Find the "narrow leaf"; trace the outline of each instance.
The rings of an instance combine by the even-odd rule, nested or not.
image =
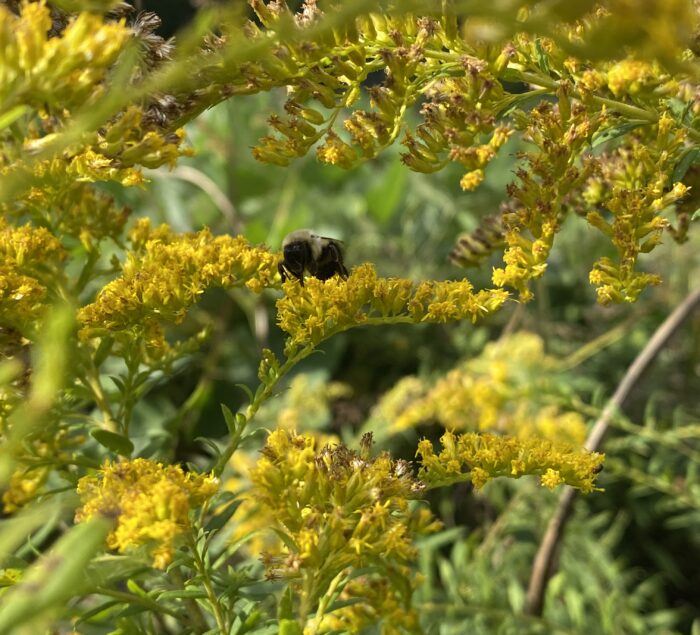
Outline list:
[[[700,150],[696,148],[690,148],[685,150],[675,167],[672,176],[671,183],[675,183],[680,181],[683,179],[691,165],[697,161],[700,156]]]
[[[650,125],[650,122],[645,120],[631,120],[624,123],[605,129],[594,135],[590,147],[595,148],[600,145],[608,142],[616,138],[624,135],[636,128],[645,125]]]
[[[224,404],[221,404],[221,408],[224,418],[227,427],[230,435],[232,436],[236,435],[237,431],[237,425],[236,418],[232,411]]]
[[[130,457],[135,447],[128,437],[121,435],[117,433],[102,429],[93,429],[90,434],[99,444],[111,451],[122,456]]]
[[[29,106],[22,104],[20,104],[0,115],[0,130],[3,130],[7,127],[13,124],[13,123],[27,112],[29,111]]]
[[[111,523],[103,518],[97,518],[85,523],[77,525],[61,538],[52,550],[30,567],[22,581],[3,596],[3,602],[0,608],[0,633],[7,633],[21,625],[41,618],[46,610],[57,611],[61,610],[68,600],[85,588],[85,567],[101,548],[107,535],[111,528]]]
[[[241,383],[238,383],[234,385],[239,388],[245,393],[249,400],[251,403],[254,399],[254,395],[251,389],[246,385]]]

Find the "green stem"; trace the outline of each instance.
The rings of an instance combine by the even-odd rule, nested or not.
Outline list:
[[[204,633],[210,630],[201,608],[193,598],[189,597],[190,598],[185,598],[184,602],[189,609],[186,613],[188,617],[188,620],[199,633]],[[184,580],[177,566],[170,569],[169,574],[173,581],[177,584],[184,590],[185,586]]]
[[[196,568],[201,577],[203,585],[206,591],[208,599],[213,611],[217,625],[221,635],[228,635],[229,631],[223,611],[213,587],[208,568],[203,558],[198,549],[196,536],[190,532],[188,539],[189,545],[192,552]]]
[[[431,483],[425,483],[426,491],[428,490],[441,488],[448,487],[455,484],[459,483],[468,482],[471,480],[471,472],[466,472],[450,477],[446,477],[438,481],[435,481]]]
[[[118,429],[118,424],[114,417],[107,399],[105,395],[96,369],[90,360],[88,364],[87,375],[81,379],[82,383],[92,392],[95,402],[102,413],[104,417],[103,427],[107,430],[115,433]]]
[[[139,365],[138,351],[129,350],[125,358],[125,362],[127,367],[127,374],[125,378],[122,399],[117,419],[121,420],[122,432],[125,436],[128,436],[130,421],[135,401],[134,388],[134,379],[138,373]]]
[[[590,95],[588,98],[591,102],[609,109],[631,119],[639,119],[647,121],[651,124],[657,123],[659,119],[658,113],[653,110],[649,110],[623,102],[596,95]],[[521,80],[528,83],[545,87],[553,91],[557,90],[559,86],[559,82],[549,77],[536,73],[516,70],[515,72],[519,75]],[[692,140],[696,142],[700,142],[700,131],[688,126],[681,124],[681,126]],[[574,90],[574,94],[579,100],[583,101],[580,95]],[[512,72],[515,69],[508,69]]]
[[[590,101],[633,119],[640,119],[655,123],[658,121],[658,114],[654,111],[647,110],[627,103],[595,95],[590,95]],[[518,71],[509,67],[510,73],[515,72],[519,77],[521,81],[531,84],[542,86],[555,92],[560,87],[560,82],[545,75],[538,73],[527,71]],[[576,96],[580,99],[582,98],[575,92]]]
[[[346,578],[346,571],[342,571],[337,575],[335,576],[329,585],[324,596],[320,599],[318,608],[312,624],[309,626],[307,623],[305,630],[308,628],[310,633],[314,634],[318,632],[318,626],[320,625],[328,607],[335,595],[337,588]]]
[[[98,250],[94,249],[88,253],[87,259],[81,271],[75,286],[73,292],[76,297],[81,293],[91,278],[94,270],[95,264],[98,262],[100,254]]]
[[[256,392],[253,400],[246,409],[245,416],[246,420],[245,425],[246,427],[250,421],[255,415],[260,407],[271,395],[278,382],[300,361],[312,353],[315,348],[315,345],[308,345],[289,358],[279,369],[277,375],[272,379],[266,383],[260,384]],[[214,476],[220,476],[239,444],[243,430],[238,434],[234,435],[229,442],[213,469]]]

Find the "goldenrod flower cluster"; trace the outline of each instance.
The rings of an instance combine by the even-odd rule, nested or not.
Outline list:
[[[213,287],[230,287],[242,283],[255,292],[273,284],[278,257],[262,247],[253,247],[241,236],[214,236],[206,229],[192,234],[177,234],[165,225],[153,230],[147,219],[141,219],[130,234],[135,249],[127,254],[126,262],[122,266],[122,275],[102,288],[93,303],[81,308],[78,317],[83,326],[79,334],[84,338],[121,334],[127,337],[145,337],[148,346],[154,350],[164,350],[165,344],[160,322],[181,322],[190,306],[195,303],[206,289]]]
[[[433,421],[450,430],[498,432],[524,439],[534,436],[581,445],[585,439],[586,427],[584,418],[577,412],[561,412],[558,407],[546,403],[547,394],[556,394],[557,384],[567,380],[557,375],[558,360],[545,354],[542,338],[526,332],[519,332],[507,338],[486,345],[482,354],[462,364],[439,379],[432,385],[415,377],[409,377],[402,380],[384,396],[375,409],[373,415],[379,426],[391,433]]]
[[[347,583],[339,597],[340,602],[347,602],[347,605],[323,616],[318,627],[318,632],[359,633],[381,622],[380,632],[383,635],[400,635],[405,633],[420,632],[418,611],[406,603],[388,579],[364,576]]]
[[[663,231],[671,225],[662,213],[688,195],[688,187],[680,182],[673,182],[673,168],[677,156],[684,150],[685,132],[674,130],[672,119],[664,112],[655,129],[600,159],[600,176],[590,179],[583,194],[587,203],[605,212],[589,211],[586,216],[588,222],[610,238],[618,253],[618,263],[607,257],[599,258],[590,274],[590,281],[597,286],[598,300],[604,304],[624,301],[633,302],[647,285],[661,283],[658,275],[636,271],[638,257],[653,250],[662,240]]]
[[[112,209],[112,198],[85,187],[88,182],[115,181],[127,187],[144,183],[139,165],[153,168],[165,164],[172,166],[178,157],[190,152],[181,148],[184,132],[159,126],[148,113],[148,107],[132,105],[110,117],[98,130],[75,131],[71,127],[72,118],[80,109],[84,111],[108,96],[110,74],[127,46],[138,38],[147,50],[143,40],[148,34],[126,24],[125,19],[86,11],[70,15],[50,6],[43,0],[36,2],[15,2],[16,13],[4,5],[0,5],[0,48],[3,52],[3,64],[0,70],[0,113],[7,119],[0,136],[4,150],[0,155],[0,174],[5,194],[1,211],[23,219],[29,218],[57,235],[64,234],[79,237],[88,250],[104,236],[118,237],[126,219],[126,209]],[[107,11],[112,3],[105,2],[103,8],[94,3],[92,9]]]
[[[218,482],[214,477],[184,472],[180,466],[166,465],[147,459],[136,459],[114,463],[106,463],[96,475],[80,478],[77,490],[83,503],[76,513],[76,522],[82,522],[96,515],[103,515],[115,519],[115,527],[108,537],[108,547],[123,553],[145,544],[155,567],[164,569],[172,560],[178,540],[191,529],[190,512],[203,504],[218,491]]]
[[[410,501],[420,496],[423,486],[414,479],[409,463],[393,460],[385,453],[371,459],[369,455],[370,438],[364,438],[361,452],[357,453],[341,445],[318,447],[312,435],[279,430],[271,432],[260,459],[251,474],[255,495],[274,520],[274,525],[287,536],[285,552],[264,558],[269,575],[301,579],[302,600],[310,611],[327,589],[331,581],[347,569],[375,565],[385,577],[390,571],[408,576],[406,565],[417,555],[412,541],[417,536],[437,529],[438,524],[427,510],[411,507]],[[410,587],[409,583],[403,590],[404,595]]]
[[[303,287],[294,279],[284,284],[286,295],[277,302],[278,322],[281,328],[290,335],[285,350],[288,357],[300,347],[315,347],[322,341],[335,333],[366,324],[388,324],[396,322],[422,323],[427,322],[442,323],[465,319],[475,321],[495,311],[505,303],[509,294],[503,290],[483,290],[475,292],[469,280],[451,281],[426,281],[417,284],[407,279],[391,278],[379,278],[372,264],[364,264],[354,268],[346,281],[337,277],[324,281],[307,278]]]
[[[269,124],[279,135],[265,137],[254,152],[260,160],[284,165],[307,152],[323,138],[315,153],[321,161],[347,168],[375,156],[403,134],[404,162],[411,170],[435,172],[454,160],[466,168],[459,184],[467,191],[476,188],[484,178],[484,170],[514,129],[535,148],[522,155],[526,162],[508,191],[510,198],[502,215],[503,229],[486,242],[466,236],[454,251],[456,262],[480,262],[492,244],[505,240],[504,265],[493,270],[494,285],[515,288],[525,302],[531,298],[530,281],[543,276],[555,237],[572,210],[586,218],[594,228],[610,225],[621,259],[600,258],[590,273],[601,303],[633,301],[646,286],[659,282],[657,276],[636,271],[637,256],[658,244],[661,230],[671,226],[660,216],[665,207],[679,205],[689,189],[680,182],[686,171],[677,169],[700,139],[690,121],[698,112],[692,73],[671,78],[663,69],[694,58],[690,47],[698,10],[686,1],[640,3],[611,2],[592,11],[587,4],[565,13],[549,7],[552,27],[549,37],[533,36],[548,15],[522,8],[508,26],[486,7],[479,19],[458,30],[458,9],[447,8],[429,17],[385,10],[359,16],[333,29],[325,40],[308,47],[298,43],[305,30],[321,23],[322,13],[315,2],[306,3],[295,17],[297,27],[288,38],[281,36],[293,16],[284,2],[252,3],[265,30],[250,25],[245,32],[255,41],[273,38],[277,44],[258,62],[246,64],[232,79],[238,91],[255,92],[283,84],[289,92],[285,116],[273,115]],[[623,146],[636,136],[635,128],[656,172],[647,176],[654,195],[637,186],[620,190],[605,176],[604,160],[591,152],[592,146],[621,136]],[[603,201],[580,203],[591,181],[603,183]],[[531,89],[524,95],[510,94],[502,81],[522,81]],[[366,89],[364,80],[369,73],[384,69],[385,83]],[[406,115],[418,102],[423,120],[411,131]],[[557,100],[521,109],[519,103],[545,94]],[[363,90],[367,89],[371,110],[354,108]],[[632,44],[640,56],[619,58],[624,43]],[[657,174],[678,175],[659,188]],[[647,161],[635,151],[627,154],[632,162]],[[338,124],[346,108],[352,109],[340,128]]]
[[[86,250],[93,251],[101,240],[108,237],[119,238],[129,217],[130,208],[116,206],[112,197],[95,189],[89,183],[74,181],[72,183],[58,186],[46,184],[43,188],[33,188],[29,195],[22,201],[21,205],[3,206],[8,215],[27,215],[51,228],[52,233],[57,236],[67,236],[79,239]]]
[[[24,335],[30,335],[43,314],[50,299],[50,292],[55,290],[55,285],[60,276],[60,266],[66,255],[59,241],[44,228],[37,228],[27,225],[16,227],[8,224],[0,217],[0,322],[5,328],[9,327]]]
[[[313,436],[316,447],[339,444],[339,436],[319,431],[327,426],[330,415],[329,400],[333,397],[347,394],[348,386],[333,382],[314,381],[306,374],[299,374],[293,378],[288,389],[275,400],[268,401],[260,408],[255,418],[256,424],[274,429],[285,429],[291,433],[303,426],[307,435]],[[250,475],[258,459],[257,453],[247,453],[239,449],[234,453],[229,462],[234,474],[225,484],[225,490],[241,496],[240,504],[231,518],[231,543],[247,538],[241,549],[247,554],[256,558],[264,551],[269,554],[278,554],[284,546],[279,537],[266,531],[273,520],[271,509],[261,504],[259,497],[247,495],[250,488]]]
[[[109,22],[95,13],[82,12],[71,19],[58,38],[52,31],[51,11],[44,0],[33,2],[22,0],[18,16],[5,5],[0,5],[0,47],[3,51],[3,63],[0,72],[0,101],[5,112],[19,104],[29,104],[36,110],[57,109],[59,113],[64,109],[71,110],[99,92],[101,82],[132,34],[123,22]]]
[[[536,145],[538,152],[523,153],[529,168],[517,171],[518,181],[509,187],[509,194],[514,200],[513,209],[504,215],[506,250],[503,257],[506,267],[493,270],[493,282],[498,286],[511,286],[519,291],[521,300],[527,301],[533,297],[528,282],[544,275],[555,236],[560,229],[565,197],[582,184],[592,171],[592,163],[576,164],[581,149],[589,144],[592,136],[601,124],[603,119],[591,117],[582,106],[570,108],[567,118],[563,111],[543,102],[526,115],[522,113],[515,124],[522,127],[526,139]]]
[[[6,488],[2,496],[3,510],[5,514],[11,514],[22,508],[30,501],[34,499],[38,492],[45,483],[51,469],[45,466],[37,467],[32,467],[24,465],[20,465],[12,474]]]
[[[526,475],[538,475],[542,485],[550,489],[565,483],[587,494],[595,490],[595,479],[602,466],[604,455],[576,448],[572,445],[534,438],[520,440],[510,437],[501,437],[486,433],[465,433],[458,435],[447,431],[440,439],[442,450],[436,454],[432,442],[426,439],[419,443],[417,454],[420,458],[419,478],[429,486],[436,487],[469,479],[477,490],[487,482],[496,477],[519,478]]]
[[[435,172],[454,160],[467,170],[460,183],[465,190],[474,189],[483,179],[483,170],[509,136],[508,128],[495,122],[504,97],[502,85],[490,72],[489,63],[474,56],[474,50],[456,35],[456,18],[448,14],[438,17],[393,14],[376,12],[361,16],[334,29],[331,50],[323,46],[301,46],[293,42],[286,42],[254,67],[259,75],[252,81],[253,64],[244,73],[252,90],[285,83],[290,96],[285,106],[288,116],[271,115],[269,123],[279,136],[266,136],[254,150],[256,159],[285,166],[294,157],[302,156],[322,137],[324,141],[315,152],[321,162],[348,168],[374,156],[397,139],[406,111],[420,101],[424,122],[416,128],[416,137],[407,132],[402,143],[408,148],[402,159],[411,169],[422,172]],[[352,107],[360,96],[364,80],[370,71],[385,70],[387,78],[383,85],[368,88],[371,110],[354,109],[342,124],[347,141],[333,127],[336,116],[327,117],[307,103],[313,98],[329,110]],[[265,3],[257,1],[252,4],[269,37],[289,13],[285,3]],[[321,14],[315,3],[308,2],[296,18],[300,30],[315,24]],[[252,24],[248,29],[249,36],[255,38],[264,36]]]

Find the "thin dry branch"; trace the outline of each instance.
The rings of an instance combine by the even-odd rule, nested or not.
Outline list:
[[[678,329],[700,304],[700,287],[686,297],[683,301],[658,328],[647,344],[628,369],[619,385],[590,432],[585,444],[586,448],[592,451],[599,450],[612,418],[621,408],[627,397],[646,369]],[[534,560],[527,594],[525,613],[536,616],[542,616],[547,585],[555,570],[555,558],[562,540],[565,527],[572,511],[576,490],[567,486],[561,495],[557,508],[548,525]]]

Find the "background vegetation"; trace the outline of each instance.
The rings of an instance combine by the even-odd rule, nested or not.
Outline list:
[[[288,335],[277,325],[279,282],[257,294],[234,284],[205,289],[182,322],[167,325],[167,341],[175,347],[159,358],[144,344],[128,353],[129,334],[105,351],[106,334],[89,346],[76,335],[76,306],[88,306],[136,248],[120,234],[93,243],[31,207],[30,186],[48,191],[60,169],[47,176],[18,165],[35,159],[62,161],[101,125],[112,126],[122,107],[108,90],[94,116],[65,100],[49,105],[43,93],[11,103],[18,93],[6,92],[0,128],[4,133],[2,231],[11,226],[45,227],[58,236],[67,254],[65,268],[36,255],[38,280],[49,280],[44,269],[56,267],[70,284],[47,284],[50,311],[19,319],[5,303],[0,324],[3,440],[0,474],[6,493],[0,540],[2,547],[0,632],[115,633],[380,632],[473,633],[696,633],[700,628],[696,590],[700,584],[700,403],[700,321],[696,313],[662,351],[612,422],[598,491],[576,501],[540,616],[526,610],[526,591],[535,553],[558,498],[532,478],[494,480],[478,491],[468,480],[421,495],[443,527],[411,542],[418,549],[406,566],[367,562],[327,596],[326,614],[347,617],[315,623],[297,579],[260,552],[279,553],[279,541],[261,531],[273,521],[243,496],[261,483],[250,474],[271,429],[294,430],[315,435],[319,449],[327,440],[359,450],[363,432],[374,432],[373,454],[414,461],[421,437],[437,442],[446,429],[491,431],[529,438],[553,427],[552,436],[583,446],[582,434],[598,417],[629,365],[666,317],[698,285],[700,250],[692,222],[686,243],[676,244],[669,235],[642,262],[641,271],[659,273],[664,283],[645,289],[636,301],[602,306],[588,276],[596,259],[617,254],[609,236],[594,229],[584,214],[569,212],[547,261],[546,274],[529,282],[535,299],[519,303],[517,295],[485,320],[356,328],[334,335],[274,386],[274,393],[252,417],[245,385],[255,392],[264,348],[281,355]],[[78,176],[116,209],[129,209],[129,227],[147,217],[154,229],[164,222],[178,235],[210,228],[214,236],[238,234],[277,253],[286,233],[305,226],[345,242],[347,267],[372,262],[379,276],[438,281],[464,278],[465,270],[449,258],[458,237],[486,226],[509,198],[508,189],[532,144],[514,134],[485,168],[485,181],[472,192],[459,187],[465,166],[452,162],[433,174],[410,171],[402,161],[398,142],[347,169],[318,162],[312,151],[282,167],[258,162],[250,149],[269,133],[268,114],[283,112],[288,95],[284,78],[255,95],[206,98],[162,129],[158,160],[133,160],[146,179],[142,187],[124,187],[126,176],[84,173]],[[141,457],[206,475],[243,427],[233,413],[247,413],[246,437],[222,472],[219,493],[202,511],[195,484],[187,506],[193,537],[180,541],[165,567],[153,566],[152,540],[125,551],[103,541],[114,525],[74,522],[78,484],[124,457]],[[695,52],[675,65],[669,52],[648,49],[654,31],[647,27],[645,39],[625,41],[629,49],[603,49],[598,57],[653,59],[673,81],[689,84],[687,128],[697,133]],[[539,24],[516,12],[523,4],[548,25],[575,21],[559,3],[504,3],[533,31]],[[589,150],[596,156],[647,138],[624,119],[610,123],[612,139]],[[476,290],[491,287],[492,268],[503,266],[502,235],[496,250],[466,272]],[[177,40],[194,52],[216,20],[205,13]],[[620,96],[620,101],[661,114],[659,95],[641,93]],[[641,13],[636,3],[604,3],[618,25]],[[151,80],[193,91],[180,70],[163,80],[155,66]],[[164,130],[186,121],[184,146],[195,150],[190,157]],[[135,105],[155,94],[129,75]],[[420,120],[420,100],[405,113],[405,126],[413,130]],[[683,198],[664,206],[663,216],[676,223]],[[91,373],[108,406],[85,388]],[[659,22],[679,19],[653,3]],[[93,85],[119,83],[118,69]],[[109,428],[105,411],[129,428]],[[463,372],[457,384],[440,384],[455,371]],[[514,96],[532,87],[520,81],[511,88]],[[694,52],[694,34],[678,39]],[[687,159],[688,182],[697,168]],[[402,580],[413,580],[411,591],[402,590]],[[436,405],[425,405],[440,386]],[[536,101],[519,104],[529,114]],[[132,169],[121,155],[119,170]],[[504,31],[519,29],[503,19]],[[420,620],[406,619],[413,607]]]

